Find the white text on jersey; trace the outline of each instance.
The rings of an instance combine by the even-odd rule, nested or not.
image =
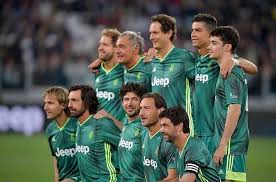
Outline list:
[[[88,152],[89,154],[89,147],[87,146],[78,145],[76,142],[76,152],[83,153],[86,155]]]
[[[151,159],[146,159],[144,155],[143,159],[144,157],[143,165],[146,166],[152,166],[155,170],[157,167],[157,162]]]
[[[200,81],[200,82],[204,83],[208,81],[208,75],[206,74],[197,74],[195,79],[196,81]]]
[[[109,101],[115,98],[115,94],[112,92],[102,91],[98,91],[100,90],[96,89],[96,94],[98,98],[103,98],[108,100]]]
[[[57,152],[55,152],[56,156],[56,157],[60,157],[61,155],[61,157],[68,156],[73,157],[76,153],[76,152],[75,148],[63,149],[61,149],[57,148]]]
[[[133,142],[123,140],[122,138],[119,143],[119,146],[126,148],[129,150],[132,149],[133,145]]]
[[[165,87],[169,85],[169,78],[160,78],[160,79],[155,76],[153,79],[153,81],[151,83],[152,87],[153,86],[157,85],[156,86],[162,85],[161,86]]]

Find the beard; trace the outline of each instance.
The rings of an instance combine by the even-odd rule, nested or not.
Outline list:
[[[135,110],[135,111],[128,113],[126,111],[127,116],[130,118],[134,117],[135,116],[139,115],[140,110]]]
[[[84,107],[83,109],[79,111],[75,110],[70,110],[70,115],[71,117],[75,117],[78,118],[82,116],[86,110]]]

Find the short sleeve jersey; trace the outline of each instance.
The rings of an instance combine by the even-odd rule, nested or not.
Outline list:
[[[124,75],[124,83],[132,82],[144,84],[148,91],[151,91],[151,72],[152,70],[151,63],[144,62],[144,57],[141,57],[139,60],[132,68],[128,69],[125,68]]]
[[[56,121],[51,121],[46,130],[46,134],[52,155],[52,156],[56,157],[57,161],[57,166],[59,173],[59,180],[62,180],[66,178],[74,177],[78,177],[79,175],[79,171],[78,166],[77,159],[75,155],[76,153],[75,148],[75,144],[77,125],[77,119],[73,118],[68,118],[68,119],[62,128],[61,128],[57,125]]]
[[[219,174],[218,173],[213,163],[212,157],[206,146],[205,146],[203,142],[198,139],[191,137],[189,137],[183,149],[179,155],[177,161],[177,172],[179,176],[179,181],[184,174],[186,173],[193,173],[197,176],[195,182],[220,182]]]
[[[120,64],[115,65],[112,69],[108,71],[103,67],[103,62],[99,68],[99,73],[95,78],[94,84],[95,83],[94,87],[96,90],[98,101],[99,99],[100,106],[113,116],[121,122],[125,115],[125,111],[123,109],[119,96],[119,92],[123,83],[123,79],[124,69]]]
[[[131,122],[126,121],[126,123],[122,129],[120,142],[118,148],[120,170],[121,178],[122,176],[122,181],[128,181],[143,182],[145,181],[144,176],[144,171],[142,157],[142,146],[145,135],[147,129],[141,125],[141,118],[137,118],[137,119]],[[127,117],[124,119],[127,120]]]
[[[114,123],[110,120],[106,118],[96,119],[91,115],[86,121],[81,124],[78,122],[77,132],[76,139],[76,155],[78,160],[80,172],[81,179],[83,182],[98,181],[108,181],[113,182],[117,181],[117,176],[119,172],[118,157],[117,148],[120,138],[120,131]]]
[[[173,47],[162,60],[158,58],[153,59],[152,64],[152,80],[151,78],[152,91],[161,95],[165,99],[168,108],[176,106],[179,106],[186,110],[189,117],[190,123],[191,134],[193,134],[193,130],[194,126],[193,127],[192,108],[192,92],[191,85],[194,81],[195,75],[195,59],[192,53],[184,49],[177,48]]]
[[[235,155],[236,154],[246,154],[248,149],[249,140],[248,117],[248,88],[246,76],[242,69],[238,66],[234,66],[232,70],[230,75],[225,79],[219,76],[216,87],[216,94],[214,108],[214,116],[216,131],[216,135],[218,144],[223,134],[227,115],[228,107],[231,104],[237,104],[241,105],[241,112],[237,124],[236,128],[230,140],[230,142],[227,148],[227,154]]]
[[[167,177],[168,173],[168,169],[175,169],[176,167],[176,163],[175,158],[176,154],[176,150],[175,146],[171,143],[165,141],[165,139],[159,130],[154,136],[150,136],[148,132],[146,134],[142,148],[143,161],[145,177],[147,182],[154,182],[159,181]]]
[[[206,56],[197,58],[198,60],[196,66],[195,88],[194,105],[195,115],[194,125],[195,131],[195,136],[214,136],[214,130],[215,126],[213,113],[215,94],[216,85],[219,73],[219,66],[216,61],[210,58],[207,54]]]

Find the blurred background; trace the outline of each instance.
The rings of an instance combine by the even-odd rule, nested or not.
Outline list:
[[[248,158],[248,182],[269,181],[275,177],[276,162],[272,155],[276,150],[276,21],[276,1],[270,0],[235,0],[227,1],[205,0],[122,0],[55,0],[51,1],[35,0],[1,0],[0,9],[0,158],[0,181],[52,181],[53,177],[51,158],[47,142],[43,134],[47,123],[43,110],[42,93],[48,86],[59,85],[67,87],[73,84],[80,83],[92,84],[92,76],[87,67],[89,63],[97,57],[97,47],[101,30],[106,27],[115,28],[121,31],[130,30],[140,32],[145,39],[147,49],[151,46],[148,32],[150,17],[155,14],[164,13],[176,17],[178,30],[175,45],[195,52],[190,42],[191,23],[193,16],[199,12],[213,14],[217,19],[219,25],[233,25],[238,29],[241,39],[237,54],[255,63],[259,69],[259,73],[255,75],[249,75],[249,124],[252,138]]]

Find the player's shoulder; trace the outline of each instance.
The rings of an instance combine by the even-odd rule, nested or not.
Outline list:
[[[50,136],[54,134],[52,133],[55,133],[57,129],[56,122],[52,120],[51,122],[50,120],[50,122],[46,128],[46,129],[45,133],[47,137],[51,137]]]
[[[97,119],[97,121],[98,125],[102,127],[103,129],[107,129],[108,131],[108,129],[116,127],[117,129],[117,127],[114,122],[115,121],[113,121],[110,119],[105,117],[103,118]]]
[[[245,78],[246,80],[246,75],[244,71],[243,71],[241,67],[235,65],[232,69],[231,72],[231,73],[227,78],[227,80],[231,81],[237,79],[243,82],[244,82]]]
[[[206,151],[208,150],[205,144],[200,140],[196,138],[192,137],[190,137],[188,142],[186,146],[187,148],[187,150],[192,151],[190,152],[194,153],[202,151]]]

